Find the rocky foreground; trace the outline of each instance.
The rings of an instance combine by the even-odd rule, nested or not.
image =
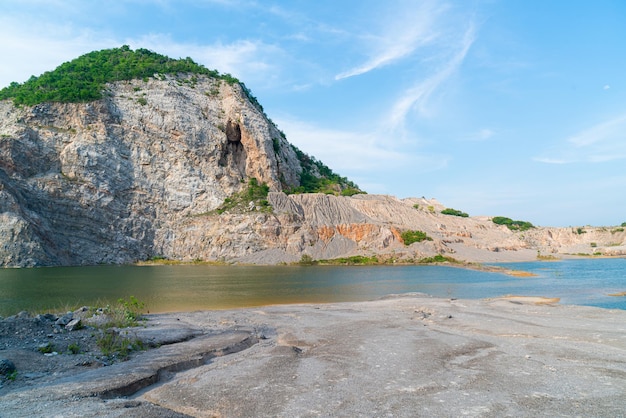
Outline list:
[[[151,416],[243,417],[390,416],[492,417],[511,416],[622,416],[626,398],[626,311],[556,305],[549,299],[516,297],[488,300],[454,300],[431,298],[424,295],[407,295],[360,303],[273,306],[254,309],[150,315],[146,326],[129,331],[147,341],[156,336],[176,336],[158,347],[135,354],[127,361],[76,373],[59,371],[53,380],[44,376],[5,381],[0,393],[0,416],[23,417],[63,416],[104,417]]]

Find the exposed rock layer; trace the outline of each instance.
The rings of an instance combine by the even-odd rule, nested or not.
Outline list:
[[[433,200],[364,195],[340,197],[319,194],[285,195],[282,188],[297,186],[302,168],[294,150],[275,126],[249,101],[241,86],[201,76],[196,82],[176,77],[110,84],[103,100],[80,104],[47,104],[17,108],[7,101],[0,102],[0,266],[70,265],[132,262],[156,256],[185,260],[199,259],[263,263],[294,262],[306,254],[316,259],[375,253],[382,259],[406,260],[441,254],[468,261],[497,261],[534,259],[538,254],[579,253],[626,254],[625,232],[619,228],[540,228],[516,234],[484,217],[462,218],[438,213],[445,207]],[[216,214],[212,212],[228,197],[241,190],[249,177],[268,184],[273,212],[256,211],[252,205],[249,212]],[[405,246],[400,233],[408,229],[425,231],[434,240]]]

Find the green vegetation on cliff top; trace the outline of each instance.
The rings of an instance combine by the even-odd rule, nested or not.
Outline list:
[[[217,70],[210,70],[188,58],[182,59],[173,59],[145,49],[138,49],[134,51],[125,45],[119,48],[107,49],[88,53],[68,62],[62,64],[54,70],[46,72],[38,77],[33,76],[28,80],[21,84],[14,82],[0,91],[0,99],[12,99],[16,105],[34,105],[45,102],[85,102],[100,99],[106,83],[135,79],[144,79],[159,74],[200,74],[234,83],[239,81],[228,74],[222,75]]]
[[[186,74],[203,75],[224,81],[230,84],[239,84],[252,104],[266,116],[261,105],[244,84],[229,74],[221,74],[215,70],[210,70],[189,58],[181,59],[173,59],[146,49],[131,50],[127,45],[121,47],[91,52],[62,64],[54,70],[46,72],[38,77],[33,76],[22,84],[14,82],[0,91],[0,100],[12,99],[15,105],[25,105],[30,106],[46,102],[77,103],[101,99],[106,83],[136,79],[146,80],[151,77],[158,77],[166,74],[173,75]],[[304,153],[292,145],[302,167],[299,186],[286,191],[293,193],[309,193],[316,192],[338,194],[349,196],[358,193],[363,193],[356,184],[336,174],[320,161]],[[275,148],[279,148],[279,142],[275,139]]]

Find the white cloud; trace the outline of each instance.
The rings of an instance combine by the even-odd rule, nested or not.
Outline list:
[[[417,8],[413,2],[406,7],[400,7],[394,8],[395,13],[384,20],[384,26],[379,34],[363,36],[369,49],[366,54],[370,56],[365,62],[335,76],[336,80],[343,79],[363,74],[392,63],[410,55],[420,47],[432,43],[437,37],[437,32],[434,27],[438,17],[444,8],[431,1],[424,1]]]
[[[564,143],[558,146],[556,151],[547,152],[556,156],[546,155],[535,157],[534,160],[540,162],[554,164],[561,164],[579,162],[585,162],[598,163],[612,161],[626,158],[626,113],[617,117],[593,126],[567,138]]]
[[[455,53],[439,68],[429,77],[412,88],[408,90],[397,100],[390,113],[389,120],[390,129],[395,130],[403,130],[405,121],[409,112],[416,107],[419,114],[423,116],[428,114],[427,104],[429,103],[431,97],[440,86],[456,72],[463,62],[469,50],[475,39],[475,29],[473,24],[470,24],[459,44]]]
[[[222,73],[230,73],[248,83],[258,81],[258,84],[265,82],[279,74],[279,70],[274,63],[282,61],[278,59],[284,55],[283,51],[277,46],[267,44],[257,40],[240,40],[226,44],[219,42],[208,45],[186,43],[173,41],[169,35],[159,34],[150,34],[135,40],[126,41],[133,47],[142,47],[154,50],[174,58],[192,57],[196,61],[211,69],[216,69]]]
[[[118,43],[105,35],[97,34],[87,30],[81,30],[67,25],[57,26],[33,22],[29,24],[16,24],[15,20],[0,18],[0,56],[10,57],[10,65],[0,65],[0,87],[3,87],[14,81],[21,82],[25,81],[32,75],[37,76],[44,72],[55,68],[64,62],[95,49],[106,48],[118,45]]]

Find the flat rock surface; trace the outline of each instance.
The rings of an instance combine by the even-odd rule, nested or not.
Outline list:
[[[383,416],[404,417],[426,416],[453,417],[621,416],[626,402],[626,311],[570,306],[563,306],[538,299],[447,300],[418,295],[407,295],[360,303],[273,306],[254,309],[151,315],[149,324],[179,320],[186,328],[220,330],[185,341],[144,352],[129,361],[85,372],[41,387],[8,391],[0,399],[0,416],[183,416],[214,417],[379,417]],[[131,389],[128,376],[151,375],[156,370],[156,379]]]

